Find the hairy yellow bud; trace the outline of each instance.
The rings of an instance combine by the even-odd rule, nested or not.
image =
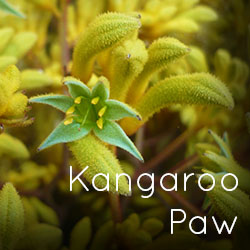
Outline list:
[[[4,114],[5,117],[17,117],[22,116],[25,111],[27,106],[28,100],[27,96],[26,96],[21,93],[17,93],[13,95],[9,101],[8,104],[7,108]]]
[[[119,100],[123,102],[126,98],[127,93],[133,81],[141,72],[146,62],[148,57],[147,52],[145,45],[142,40],[126,40],[119,46],[112,51],[111,66],[111,75],[110,79],[111,89],[111,98]]]
[[[166,68],[167,65],[177,59],[182,57],[188,53],[189,51],[188,47],[176,39],[174,38],[160,38],[151,44],[148,50],[148,60],[143,70],[134,81],[134,82],[128,93],[128,102],[133,104],[136,103],[143,94],[147,87],[152,74]]]
[[[84,33],[79,39],[75,47],[73,55],[73,59],[72,74],[84,82],[87,82],[90,78],[95,58],[97,54],[111,47],[119,42],[126,37],[130,35],[140,27],[139,19],[128,15],[115,13],[107,13],[99,16],[91,23]]]
[[[17,91],[20,85],[20,73],[16,66],[12,65],[13,66],[9,66],[1,75],[0,73],[0,116],[3,115],[6,110],[12,94],[16,91]]]
[[[24,224],[24,215],[23,206],[21,200],[14,187],[11,183],[7,183],[3,188],[0,194],[0,208],[1,206],[0,213],[0,249],[9,250],[13,250],[15,247],[20,237],[22,236]]]
[[[6,80],[4,76],[2,75],[0,75],[0,116],[4,113],[7,107],[8,102],[11,95],[10,89],[6,88],[5,83],[6,85]]]
[[[226,86],[219,80],[211,75],[207,73],[193,73],[195,74],[190,74],[171,77],[161,81],[153,86],[149,90],[134,107],[140,113],[142,117],[142,122],[132,118],[125,118],[122,122],[124,129],[130,134],[136,131],[136,129],[149,119],[152,115],[159,111],[163,108],[169,105],[178,103],[183,104],[210,105],[217,105],[225,107],[232,109],[234,106],[234,102],[230,93]]]
[[[84,177],[91,183],[93,178],[96,174],[102,173],[105,174],[109,173],[109,186],[110,192],[116,193],[116,173],[121,175],[122,171],[120,164],[112,152],[105,146],[103,142],[102,142],[93,135],[89,134],[81,139],[67,144],[68,145],[74,156],[81,168],[89,167],[84,173]],[[130,194],[129,189],[128,183],[126,177],[122,176],[119,179],[118,193],[125,195]],[[107,184],[105,179],[97,178],[95,183],[98,188],[104,188]]]

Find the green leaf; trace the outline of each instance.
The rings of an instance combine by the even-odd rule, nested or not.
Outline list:
[[[3,11],[19,17],[21,18],[25,18],[25,15],[15,9],[14,7],[4,0],[0,0],[0,10],[4,10]]]
[[[126,104],[115,100],[108,100],[106,101],[107,109],[104,115],[104,118],[110,120],[119,120],[126,117],[134,117],[140,120],[141,119],[140,116],[137,111],[136,111]]]
[[[107,87],[105,86],[103,82],[97,82],[97,84],[93,87],[92,92],[92,98],[96,97],[100,97],[101,99],[105,101],[106,100],[109,98],[109,91]]]
[[[86,97],[88,97],[87,98],[91,96],[91,94],[90,90],[85,84],[78,80],[70,77],[69,77],[65,79],[64,83],[68,88],[70,95],[74,98],[81,96]]]
[[[63,122],[61,122],[52,132],[45,140],[40,146],[38,150],[42,150],[56,144],[61,143],[65,143],[74,141],[80,139],[89,133],[92,127],[92,125],[88,124],[83,125],[85,126],[80,126],[80,124],[74,122],[65,126]]]
[[[35,97],[30,98],[29,101],[31,103],[37,103],[46,104],[58,109],[59,110],[65,112],[74,104],[74,100],[71,98],[67,96],[61,95],[56,95],[50,94],[48,95],[43,95]]]
[[[103,141],[112,145],[114,145],[119,147],[127,151],[133,155],[140,160],[143,161],[143,158],[133,143],[125,133],[119,125],[114,122],[106,120],[104,124],[103,128],[101,131],[98,127],[94,127],[94,132],[97,137]]]

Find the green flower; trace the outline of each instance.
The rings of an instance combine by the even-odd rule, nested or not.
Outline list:
[[[107,79],[101,76],[91,91],[83,82],[72,77],[66,77],[64,83],[68,89],[70,96],[49,94],[30,98],[30,102],[46,104],[50,105],[66,113],[66,117],[45,140],[38,149],[41,150],[59,143],[66,143],[81,139],[92,131],[99,139],[109,144],[117,146],[126,150],[140,160],[143,161],[143,158],[133,143],[118,124],[114,122],[126,117],[136,117],[137,119],[141,119],[139,114],[129,106],[116,100],[109,99],[109,83]]]

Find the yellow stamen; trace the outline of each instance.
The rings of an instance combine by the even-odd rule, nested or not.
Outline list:
[[[91,102],[92,104],[96,105],[98,103],[100,98],[98,97],[96,97],[92,99]]]
[[[107,106],[105,106],[99,110],[98,115],[100,117],[102,117],[104,114],[107,108]]]
[[[76,107],[72,106],[66,111],[66,115],[70,115],[70,114],[74,113],[75,109],[75,108]]]
[[[73,118],[71,117],[72,118],[68,118],[64,121],[64,125],[68,125],[72,123],[73,122]]]
[[[80,104],[82,99],[82,97],[80,96],[76,98],[75,97],[74,103],[76,104]]]
[[[96,123],[99,129],[103,129],[103,119],[101,118],[99,118]]]

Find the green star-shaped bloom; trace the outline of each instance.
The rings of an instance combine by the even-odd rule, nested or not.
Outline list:
[[[70,96],[49,94],[30,98],[30,103],[41,103],[50,105],[66,113],[66,117],[45,140],[38,149],[41,150],[59,143],[66,143],[81,139],[92,131],[99,139],[109,144],[117,146],[126,150],[140,160],[143,160],[142,156],[133,143],[118,124],[114,122],[126,117],[134,117],[140,120],[140,115],[130,107],[124,103],[114,100],[109,99],[109,83],[107,79],[103,77],[99,78],[99,80],[91,90],[82,82],[72,77],[66,77],[64,83],[68,89]]]

